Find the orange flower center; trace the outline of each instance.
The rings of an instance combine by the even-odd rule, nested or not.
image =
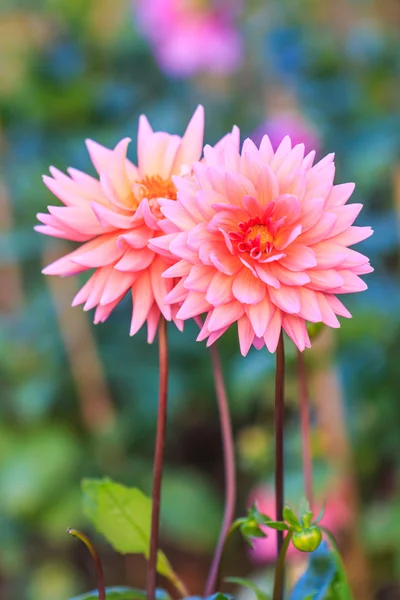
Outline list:
[[[150,200],[150,199],[161,198],[167,198],[172,200],[176,200],[177,195],[177,191],[175,186],[171,180],[165,180],[157,175],[152,176],[145,176],[140,183],[145,189],[143,191],[143,198],[146,197]]]
[[[255,224],[247,231],[244,240],[246,242],[252,242],[257,238],[259,238],[259,247],[262,252],[265,252],[267,245],[273,242],[273,237],[267,227],[267,226],[259,224]]]

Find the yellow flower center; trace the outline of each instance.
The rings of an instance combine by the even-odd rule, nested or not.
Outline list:
[[[142,198],[147,197],[150,201],[150,199],[161,198],[167,198],[172,200],[176,200],[177,192],[176,188],[171,179],[165,180],[157,175],[152,176],[145,176],[139,184],[144,187]]]
[[[273,237],[266,226],[261,224],[257,224],[252,226],[246,234],[244,242],[251,242],[259,236],[260,240],[260,251],[264,252],[268,243],[273,243]]]

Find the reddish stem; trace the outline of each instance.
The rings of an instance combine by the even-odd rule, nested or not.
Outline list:
[[[147,600],[155,600],[157,569],[157,556],[159,537],[160,505],[161,501],[161,491],[166,428],[168,389],[168,357],[167,334],[167,328],[165,319],[161,317],[158,330],[159,352],[159,389],[158,412],[156,436],[153,478],[152,504],[151,525],[149,557],[147,571]]]
[[[299,390],[300,410],[300,418],[302,445],[302,455],[303,469],[304,485],[306,497],[312,510],[313,506],[313,484],[312,461],[311,439],[309,398],[308,393],[306,368],[303,353],[298,350],[297,359],[297,366]]]
[[[235,460],[234,445],[230,418],[229,407],[222,371],[219,353],[216,344],[212,344],[210,348],[211,358],[217,398],[221,429],[223,447],[224,463],[225,491],[225,504],[224,515],[219,537],[205,588],[204,596],[209,596],[214,592],[225,542],[231,525],[233,520],[235,508],[236,488]]]
[[[284,395],[285,358],[284,349],[283,332],[281,332],[276,353],[275,401],[275,490],[276,512],[276,521],[283,521],[284,491]],[[276,583],[277,587],[280,591],[280,597],[283,598],[283,579],[284,575],[283,570],[276,573]],[[279,560],[283,543],[283,531],[277,531],[277,559]]]
[[[67,530],[68,535],[69,534],[83,542],[89,551],[92,557],[94,563],[97,581],[98,592],[98,596],[99,600],[106,600],[106,593],[104,577],[101,561],[98,553],[95,547],[90,539],[86,535],[79,531],[71,528]]]

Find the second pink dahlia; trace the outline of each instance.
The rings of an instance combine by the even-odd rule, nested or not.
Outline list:
[[[80,246],[44,269],[44,274],[67,276],[93,269],[92,274],[73,301],[73,305],[84,304],[85,311],[95,307],[95,323],[105,321],[116,306],[130,290],[133,298],[133,309],[130,333],[135,334],[147,320],[149,343],[154,339],[161,313],[168,320],[173,319],[179,327],[183,322],[176,317],[178,307],[165,303],[164,299],[175,283],[160,276],[176,259],[158,255],[148,247],[149,241],[169,229],[167,222],[161,230],[160,224],[165,220],[160,210],[159,202],[161,198],[176,199],[176,189],[171,176],[179,174],[190,176],[192,163],[200,159],[203,144],[204,116],[203,108],[199,106],[192,118],[183,137],[153,131],[145,116],[140,117],[138,135],[138,166],[134,165],[127,157],[129,138],[122,139],[112,151],[91,140],[87,140],[87,147],[98,177],[93,177],[75,169],[69,169],[66,175],[54,167],[50,169],[52,177],[44,176],[44,183],[65,206],[48,206],[49,213],[37,214],[41,225],[36,226],[36,230],[47,235],[79,242]]]
[[[346,204],[354,189],[354,184],[333,185],[335,170],[332,154],[313,166],[314,151],[304,157],[304,144],[293,146],[287,136],[274,153],[269,137],[265,136],[258,149],[248,138],[240,154],[234,143],[227,139],[223,156],[207,146],[204,151],[204,161],[193,166],[194,180],[189,182],[179,177],[174,179],[178,192],[177,201],[161,200],[161,211],[177,230],[151,241],[150,246],[164,255],[173,255],[180,260],[163,274],[168,278],[181,277],[180,281],[168,295],[166,301],[182,303],[177,318],[186,319],[206,313],[206,319],[197,340],[208,339],[208,346],[220,337],[233,323],[237,323],[241,352],[245,356],[252,344],[257,348],[266,345],[270,352],[275,352],[282,327],[301,351],[310,345],[305,321],[321,322],[331,327],[340,327],[337,316],[352,316],[336,295],[365,290],[367,286],[359,276],[372,271],[368,258],[348,247],[372,235],[372,228],[352,226],[361,208],[362,204]]]

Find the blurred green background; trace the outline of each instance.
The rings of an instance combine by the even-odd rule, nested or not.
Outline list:
[[[237,123],[244,139],[266,121],[288,116],[309,123],[320,142],[319,156],[336,151],[337,182],[356,181],[354,200],[366,204],[358,224],[371,224],[376,234],[359,249],[370,256],[375,273],[367,277],[368,292],[345,300],[354,316],[338,332],[324,334],[307,356],[313,407],[315,478],[319,497],[335,495],[351,508],[351,517],[337,527],[353,585],[360,591],[356,599],[400,599],[400,287],[400,246],[398,226],[400,211],[400,6],[397,0],[250,0],[236,11],[233,24],[243,41],[243,63],[229,74],[204,71],[176,78],[166,75],[157,64],[150,45],[138,30],[133,3],[126,0],[0,0],[0,463],[0,596],[2,600],[62,600],[95,586],[90,559],[79,544],[64,534],[69,525],[93,533],[104,561],[107,583],[144,585],[144,562],[138,557],[119,557],[91,531],[80,510],[80,481],[83,477],[107,475],[150,492],[157,403],[157,348],[146,344],[144,330],[129,338],[130,300],[126,299],[105,324],[93,328],[89,314],[69,307],[79,282],[41,276],[42,265],[65,251],[65,245],[34,233],[35,214],[56,203],[40,179],[51,164],[63,170],[70,166],[93,172],[83,143],[87,136],[111,147],[127,134],[135,140],[138,116],[145,111],[154,127],[181,134],[198,103],[206,109],[206,143],[214,143]],[[201,591],[220,524],[223,504],[223,470],[218,419],[208,354],[203,344],[195,344],[195,326],[189,323],[182,335],[170,328],[171,367],[170,404],[163,498],[162,545],[193,593]],[[220,341],[231,406],[238,461],[238,515],[244,513],[252,490],[261,483],[272,485],[273,451],[273,356],[253,349],[245,360],[239,354],[235,330]],[[303,495],[294,349],[288,344],[286,456],[288,497],[296,501]],[[228,547],[223,574],[264,576],[268,568],[252,561],[239,538]]]

